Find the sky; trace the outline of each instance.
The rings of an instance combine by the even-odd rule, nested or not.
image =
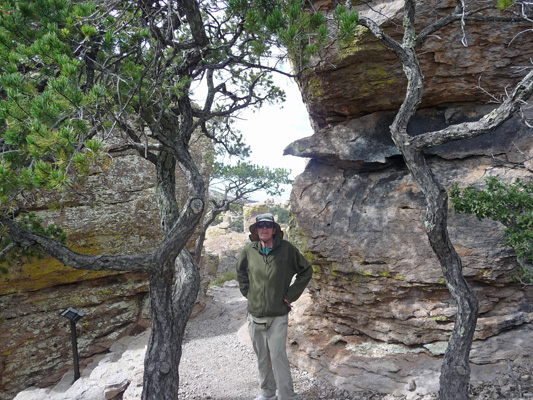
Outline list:
[[[240,116],[244,119],[239,121],[235,124],[241,132],[245,141],[251,148],[251,162],[260,166],[266,166],[272,168],[283,168],[290,169],[292,180],[303,171],[308,159],[294,156],[284,156],[283,151],[289,144],[299,139],[313,134],[308,114],[297,85],[293,80],[279,74],[274,74],[274,82],[286,92],[286,102],[272,106],[268,105],[262,107],[259,111],[248,110]],[[290,198],[291,185],[286,185],[282,196],[275,198],[275,200],[281,202]],[[258,192],[251,196],[251,200],[262,201],[272,197],[263,192]]]

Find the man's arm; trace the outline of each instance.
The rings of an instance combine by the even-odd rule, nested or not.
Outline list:
[[[296,273],[296,277],[294,281],[288,290],[285,299],[290,303],[296,301],[301,295],[305,289],[305,288],[311,279],[313,270],[311,265],[295,247],[294,266]]]
[[[241,292],[244,297],[247,297],[249,287],[248,264],[248,260],[244,249],[240,254],[236,267],[237,279],[239,283],[239,287]]]

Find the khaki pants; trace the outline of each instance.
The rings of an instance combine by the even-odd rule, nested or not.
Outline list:
[[[253,343],[254,350],[258,359],[258,366],[261,384],[262,396],[269,397],[276,395],[276,387],[278,390],[278,400],[295,400],[297,396],[294,391],[289,362],[286,351],[287,339],[288,315],[279,317],[275,317],[269,329],[264,331],[255,328],[253,318],[248,314],[248,323],[249,333]]]

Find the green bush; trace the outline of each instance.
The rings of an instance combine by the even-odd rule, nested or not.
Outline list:
[[[480,220],[487,218],[500,222],[505,226],[505,242],[515,250],[517,258],[524,270],[521,278],[533,283],[533,272],[528,268],[533,262],[533,182],[525,182],[518,179],[510,184],[493,177],[485,179],[486,187],[483,191],[471,185],[464,189],[459,189],[458,184],[454,184],[450,192],[450,197],[453,209],[459,213],[474,214]]]

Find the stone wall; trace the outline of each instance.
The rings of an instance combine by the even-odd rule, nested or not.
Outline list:
[[[365,30],[361,29],[356,40],[347,48],[341,49],[329,66],[309,72],[299,83],[314,127],[314,136],[294,142],[285,153],[311,158],[306,170],[296,179],[291,196],[291,205],[297,229],[292,231],[290,239],[298,242],[314,266],[314,276],[307,295],[296,304],[290,335],[292,359],[301,367],[326,377],[336,384],[351,390],[374,389],[384,393],[433,392],[437,390],[440,361],[454,323],[456,307],[444,283],[439,264],[429,245],[423,226],[425,207],[424,198],[411,178],[397,149],[391,141],[388,128],[405,92],[405,81],[400,63]],[[485,91],[502,94],[525,73],[515,66],[528,65],[533,53],[532,35],[518,35],[526,26],[513,27],[505,24],[484,25],[467,22],[465,30],[468,47],[461,45],[462,33],[459,23],[440,32],[420,49],[420,60],[425,79],[425,96],[418,115],[409,127],[412,134],[438,129],[453,123],[474,120],[493,108]],[[503,225],[492,221],[478,221],[475,217],[455,214],[450,210],[449,230],[454,244],[464,263],[464,274],[476,292],[480,303],[480,314],[472,352],[473,379],[494,379],[496,371],[507,368],[506,360],[532,355],[533,288],[517,284],[514,278],[519,272],[512,249],[503,245]],[[475,139],[439,146],[428,151],[428,160],[437,178],[448,188],[454,182],[481,184],[483,177],[496,175],[508,180],[516,178],[530,179],[533,168],[532,130],[515,116],[498,130]],[[360,6],[361,14],[378,18],[394,37],[401,38],[402,1],[374,1],[371,8]],[[418,1],[419,28],[443,15],[455,2]],[[320,2],[324,10],[330,2]]]
[[[47,386],[59,380],[64,373],[73,368],[69,321],[59,315],[66,307],[73,307],[86,313],[77,324],[80,365],[86,365],[94,355],[105,352],[120,337],[137,333],[150,326],[148,275],[142,273],[94,272],[78,270],[65,266],[49,257],[41,259],[21,260],[9,268],[9,274],[0,278],[0,399],[11,399],[15,393],[29,386]],[[73,250],[86,254],[110,254],[146,252],[154,248],[162,236],[155,193],[155,169],[153,165],[130,152],[123,152],[109,157],[106,163],[87,178],[86,182],[63,196],[44,194],[33,200],[33,210],[40,216],[63,227],[68,234],[67,243]],[[211,146],[207,139],[195,140],[196,161],[205,177],[209,175],[210,165],[201,158],[207,155]],[[186,187],[184,182],[178,178],[177,187]]]

